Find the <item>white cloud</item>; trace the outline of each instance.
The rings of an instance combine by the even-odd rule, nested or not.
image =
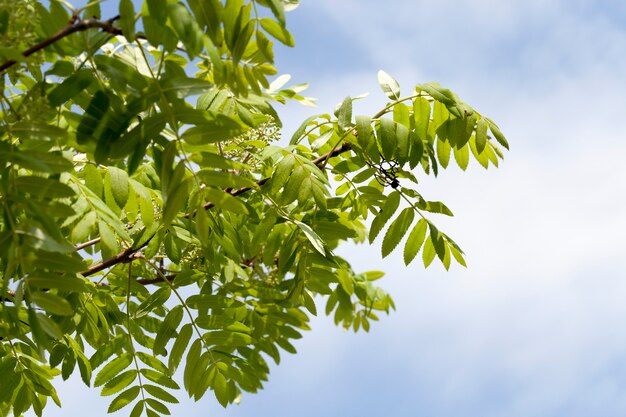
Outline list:
[[[501,124],[513,147],[500,169],[483,172],[475,168],[465,175],[453,170],[421,185],[425,194],[449,203],[457,218],[438,221],[467,250],[470,268],[444,274],[437,270],[403,269],[400,255],[381,262],[377,248],[349,248],[345,255],[360,269],[385,269],[390,277],[383,283],[396,297],[400,312],[384,319],[376,337],[360,339],[358,347],[351,338],[317,337],[311,345],[332,344],[338,355],[358,349],[387,350],[393,363],[402,362],[414,379],[395,380],[392,372],[387,375],[403,393],[420,390],[441,416],[455,404],[461,408],[482,403],[481,415],[533,416],[558,415],[621,415],[625,408],[623,367],[626,338],[618,325],[626,314],[626,262],[623,255],[626,243],[625,130],[625,32],[606,9],[592,12],[593,4],[537,1],[515,2],[398,2],[384,10],[371,2],[324,2],[324,6],[355,44],[370,51],[371,68],[359,68],[359,73],[372,73],[383,65],[404,84],[438,72],[448,78],[447,85]],[[354,94],[362,92],[362,75],[352,84],[347,76],[331,74],[341,82],[323,79],[320,90],[337,100],[336,92],[351,87]],[[424,9],[417,19],[409,18],[413,12]],[[367,100],[382,103],[380,94]],[[464,64],[451,68],[456,59]],[[305,349],[316,349],[304,341]]]

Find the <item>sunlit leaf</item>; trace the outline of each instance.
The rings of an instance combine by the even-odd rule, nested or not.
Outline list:
[[[384,93],[392,100],[398,100],[400,97],[400,87],[397,81],[391,76],[383,70],[379,70],[377,75],[379,83]]]

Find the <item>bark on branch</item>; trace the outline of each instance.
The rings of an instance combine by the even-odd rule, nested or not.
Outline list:
[[[148,240],[139,247],[135,248],[128,248],[116,255],[99,263],[92,266],[85,271],[80,273],[85,277],[92,275],[103,270],[121,263],[126,263],[133,259],[134,255],[146,246],[154,236],[153,234]],[[312,161],[315,165],[319,166],[323,165],[326,160],[345,152],[349,151],[351,147],[349,143],[345,143]],[[244,187],[228,192],[233,196],[238,196],[252,190],[252,187]],[[147,285],[164,281],[159,278],[144,280],[140,284]],[[268,177],[257,181],[257,185],[261,186],[271,179]],[[203,206],[207,211],[215,206],[211,203],[208,203]],[[194,218],[195,212],[185,214],[184,218]]]
[[[119,15],[104,21],[96,18],[79,20],[75,17],[62,29],[50,37],[33,46],[22,53],[25,58],[43,49],[68,36],[74,33],[87,30],[93,28],[97,28],[101,29],[105,32],[117,35],[122,35],[122,30],[112,25],[113,23],[121,17]],[[15,60],[10,60],[0,65],[0,74],[19,62]]]

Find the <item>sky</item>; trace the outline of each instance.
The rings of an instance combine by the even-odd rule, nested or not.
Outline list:
[[[445,201],[455,214],[453,219],[434,217],[435,222],[460,245],[467,254],[468,268],[453,267],[447,272],[435,262],[427,271],[417,262],[405,268],[400,253],[381,259],[379,246],[351,246],[340,249],[356,270],[384,270],[388,275],[379,283],[393,295],[398,310],[382,318],[367,334],[344,332],[323,316],[313,319],[313,331],[295,343],[298,355],[284,354],[280,366],[274,366],[265,389],[257,394],[244,396],[242,403],[224,410],[209,395],[197,403],[187,400],[172,408],[174,415],[232,417],[392,416],[577,417],[614,417],[626,415],[626,262],[626,3],[620,0],[442,0],[437,1],[307,0],[288,16],[288,26],[296,40],[296,49],[281,48],[277,53],[279,72],[291,74],[293,83],[311,82],[307,95],[318,97],[318,109],[290,105],[280,109],[286,136],[308,115],[329,112],[346,96],[370,92],[370,96],[356,103],[355,114],[373,114],[386,103],[375,74],[381,68],[397,78],[405,93],[421,82],[438,81],[498,124],[512,145],[499,169],[484,170],[474,163],[464,173],[454,166],[435,179],[420,177],[420,192],[429,199]],[[108,402],[73,379],[59,388],[64,409],[49,405],[46,416],[83,416],[88,405],[90,415],[105,415]]]

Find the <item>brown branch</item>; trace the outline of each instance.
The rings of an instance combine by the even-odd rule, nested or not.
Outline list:
[[[176,278],[176,274],[171,274],[163,277],[159,276],[155,278],[141,278],[136,280],[136,284],[137,283],[144,286],[163,282],[166,280],[170,282],[171,282]]]
[[[130,247],[121,252],[116,255],[90,267],[86,270],[80,273],[86,277],[92,275],[105,269],[120,263],[126,263],[130,261],[135,253],[141,249],[141,248],[134,249]]]
[[[101,238],[99,237],[98,237],[85,242],[78,244],[75,245],[75,248],[77,251],[96,244],[100,242]]]
[[[351,145],[346,142],[341,146],[319,157],[312,161],[315,165],[319,166],[323,164],[326,160],[345,152],[351,149]],[[232,196],[237,196],[245,193],[253,189],[252,187],[243,187],[238,189],[229,191]],[[257,186],[262,186],[271,179],[268,177],[260,180],[256,182]],[[203,207],[206,211],[214,207],[214,203],[208,202]],[[194,212],[188,213],[184,215],[184,218],[193,218],[195,215],[195,210]]]
[[[80,20],[72,19],[65,27],[50,37],[35,45],[23,52],[22,54],[25,58],[43,49],[68,36],[74,33],[87,30],[93,28],[97,28],[101,29],[105,32],[117,35],[122,35],[122,30],[112,25],[113,23],[121,17],[119,15],[104,21],[95,18]],[[19,61],[13,60],[9,60],[0,66],[0,74],[14,65]]]
[[[132,260],[135,254],[145,247],[155,235],[152,235],[149,239],[140,246],[136,248],[128,248],[116,255],[110,258],[92,266],[85,271],[80,273],[85,277],[92,275],[105,269],[121,263],[126,263]],[[347,142],[312,161],[315,165],[320,166],[327,160],[342,153],[349,151],[352,146]],[[252,187],[244,187],[228,192],[233,196],[238,196],[252,190]],[[161,279],[142,279],[140,283],[143,285],[147,285],[164,281]],[[257,181],[257,185],[261,186],[271,179],[268,177]],[[214,203],[208,203],[203,206],[207,211],[214,207]],[[185,214],[183,218],[192,218],[195,216],[195,212]]]

